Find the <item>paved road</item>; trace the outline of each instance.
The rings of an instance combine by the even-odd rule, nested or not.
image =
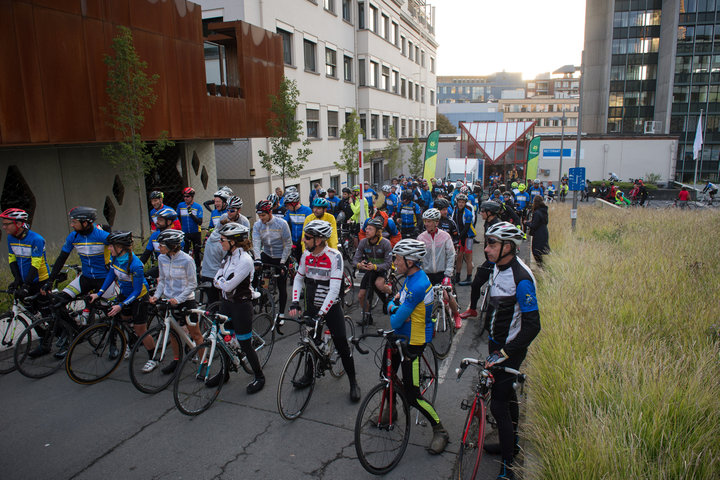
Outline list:
[[[287,335],[278,340],[265,370],[268,383],[263,391],[253,396],[244,393],[250,377],[244,373],[233,374],[217,401],[207,412],[193,418],[182,415],[174,406],[171,389],[150,397],[139,392],[130,383],[125,362],[108,380],[96,385],[82,386],[74,383],[61,371],[46,379],[32,380],[15,373],[0,377],[0,427],[1,435],[0,476],[5,479],[131,479],[290,478],[295,479],[372,478],[358,462],[353,443],[353,428],[358,405],[349,403],[347,379],[326,377],[319,380],[309,406],[301,418],[293,422],[284,421],[276,411],[276,388],[280,370],[297,340],[297,335]],[[471,321],[460,330],[449,358],[440,364],[441,377],[436,408],[452,439],[445,454],[434,456],[425,451],[433,433],[429,426],[413,425],[408,449],[399,465],[387,478],[449,478],[453,469],[465,414],[459,407],[460,401],[471,394],[472,375],[465,375],[458,384],[453,376],[461,357],[487,355],[486,342],[478,338],[479,326]],[[364,394],[376,383],[378,373],[372,356],[355,355],[358,378]],[[496,478],[498,457],[486,456],[481,478]],[[459,287],[460,306],[467,307],[470,287]],[[375,315],[381,326],[390,324],[388,319]],[[481,254],[478,247],[476,263]]]

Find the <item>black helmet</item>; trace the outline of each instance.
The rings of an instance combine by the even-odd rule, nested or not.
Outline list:
[[[496,202],[492,201],[484,201],[481,205],[480,210],[483,211],[487,211],[496,214],[500,211],[500,204]]]
[[[378,230],[382,230],[384,224],[382,220],[376,217],[369,220],[366,226],[372,226]]]
[[[114,245],[131,246],[133,242],[132,233],[131,231],[114,231],[107,236],[106,242],[110,245]]]
[[[162,192],[158,191],[152,191],[150,194],[149,198],[152,199],[162,199],[164,198],[164,194]]]
[[[342,189],[342,193],[346,193],[350,194],[352,193],[350,189],[351,188],[345,187]]]
[[[401,200],[403,201],[408,200],[412,200],[413,196],[413,192],[409,190],[406,189],[405,191],[404,189],[401,195]]]
[[[169,246],[177,246],[181,245],[184,239],[184,233],[181,231],[172,229],[168,229],[160,233],[157,238],[157,243]]]
[[[85,221],[94,222],[97,217],[97,210],[93,208],[89,207],[78,206],[71,209],[68,215],[72,219],[81,221]]]

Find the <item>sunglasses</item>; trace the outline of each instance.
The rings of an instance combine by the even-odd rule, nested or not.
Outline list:
[[[312,240],[316,238],[315,236],[309,235],[306,234],[304,237],[305,240]]]
[[[486,243],[489,245],[494,245],[500,243],[500,240],[496,239],[492,237],[486,237]]]
[[[230,213],[234,213],[238,211],[238,209],[228,209],[227,211]]]
[[[194,196],[192,195],[184,194],[183,197],[188,198],[190,198]]]
[[[229,243],[229,240],[225,238],[221,238],[220,242],[223,243]]]

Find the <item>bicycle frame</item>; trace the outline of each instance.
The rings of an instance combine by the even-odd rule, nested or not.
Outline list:
[[[167,346],[167,341],[170,334],[170,329],[173,329],[179,336],[182,342],[191,348],[196,346],[193,340],[189,337],[185,331],[178,323],[172,314],[170,304],[163,304],[167,306],[164,318],[164,332],[162,342],[156,342],[155,348],[153,354],[153,358],[161,358],[161,359],[165,357]],[[190,316],[186,315],[186,322],[191,326],[195,326],[198,324],[190,321]],[[161,349],[160,356],[158,357],[157,356],[159,346]]]

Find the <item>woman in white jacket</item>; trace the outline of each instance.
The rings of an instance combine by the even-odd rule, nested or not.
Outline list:
[[[219,228],[222,248],[226,253],[221,265],[214,278],[214,284],[221,292],[223,298],[219,312],[230,317],[236,336],[241,348],[254,372],[255,378],[247,387],[247,393],[252,394],[261,390],[265,383],[265,378],[256,353],[251,344],[253,311],[251,282],[253,277],[254,266],[253,261],[247,251],[251,249],[252,245],[249,239],[249,229],[242,225],[230,222]],[[225,371],[225,381],[229,380],[229,371]],[[215,380],[211,378],[208,382]]]

